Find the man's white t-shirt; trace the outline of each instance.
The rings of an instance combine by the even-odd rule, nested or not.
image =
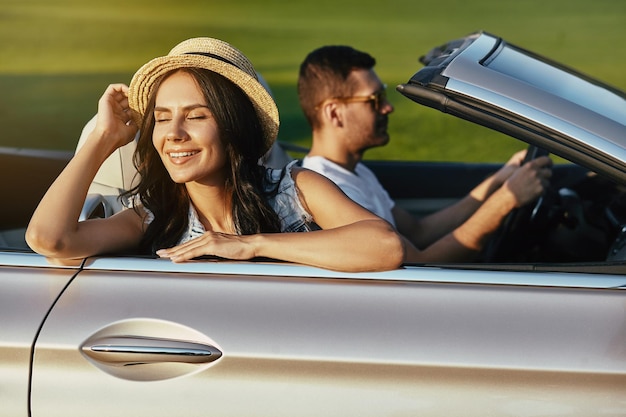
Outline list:
[[[373,213],[386,220],[396,227],[391,210],[395,204],[371,170],[361,163],[357,164],[354,173],[320,156],[307,156],[303,159],[302,166],[317,172],[332,180],[348,197]]]

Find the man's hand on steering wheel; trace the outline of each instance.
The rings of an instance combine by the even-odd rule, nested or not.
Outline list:
[[[489,262],[496,262],[520,260],[529,249],[536,236],[531,236],[536,231],[534,225],[537,221],[538,214],[545,210],[545,206],[554,203],[552,198],[544,199],[548,192],[552,170],[552,162],[545,150],[531,145],[528,149],[524,158],[520,165],[503,184],[515,197],[517,202],[516,209],[510,212],[490,241],[485,251],[484,261]],[[517,154],[512,157],[509,163],[519,155]]]
[[[523,163],[504,183],[504,187],[508,188],[515,196],[517,203],[516,207],[521,207],[537,199],[542,195],[549,185],[549,181],[552,175],[552,160],[547,156],[542,156]]]

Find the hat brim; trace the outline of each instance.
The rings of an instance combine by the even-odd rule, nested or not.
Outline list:
[[[135,73],[130,83],[128,96],[129,100],[129,106],[133,111],[136,124],[141,127],[141,120],[145,114],[155,81],[163,75],[171,71],[182,68],[202,68],[218,73],[231,81],[245,92],[251,101],[262,126],[264,137],[264,148],[259,157],[268,151],[276,139],[279,127],[279,116],[277,107],[272,97],[256,78],[232,64],[208,56],[189,54],[171,55],[155,58],[144,65]]]

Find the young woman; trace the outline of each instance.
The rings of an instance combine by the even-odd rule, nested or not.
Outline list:
[[[210,38],[196,38],[181,42],[166,56],[153,59],[137,71],[128,87],[122,84],[109,85],[99,102],[96,126],[87,141],[48,190],[33,215],[26,234],[27,241],[32,249],[58,262],[100,254],[137,250],[181,262],[207,255],[240,260],[265,257],[345,271],[386,270],[398,267],[405,256],[403,242],[392,226],[350,200],[328,179],[292,164],[281,170],[271,170],[258,165],[258,160],[272,145],[278,133],[278,111],[272,98],[258,81],[253,67],[243,54],[225,42]],[[141,132],[134,155],[140,181],[126,196],[132,207],[105,219],[77,220],[91,182],[101,164],[116,149],[132,141],[139,127]]]

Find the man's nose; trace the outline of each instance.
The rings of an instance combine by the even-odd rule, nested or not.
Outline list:
[[[394,107],[387,97],[385,98],[382,104],[380,111],[383,114],[388,114],[393,112],[394,111]]]

